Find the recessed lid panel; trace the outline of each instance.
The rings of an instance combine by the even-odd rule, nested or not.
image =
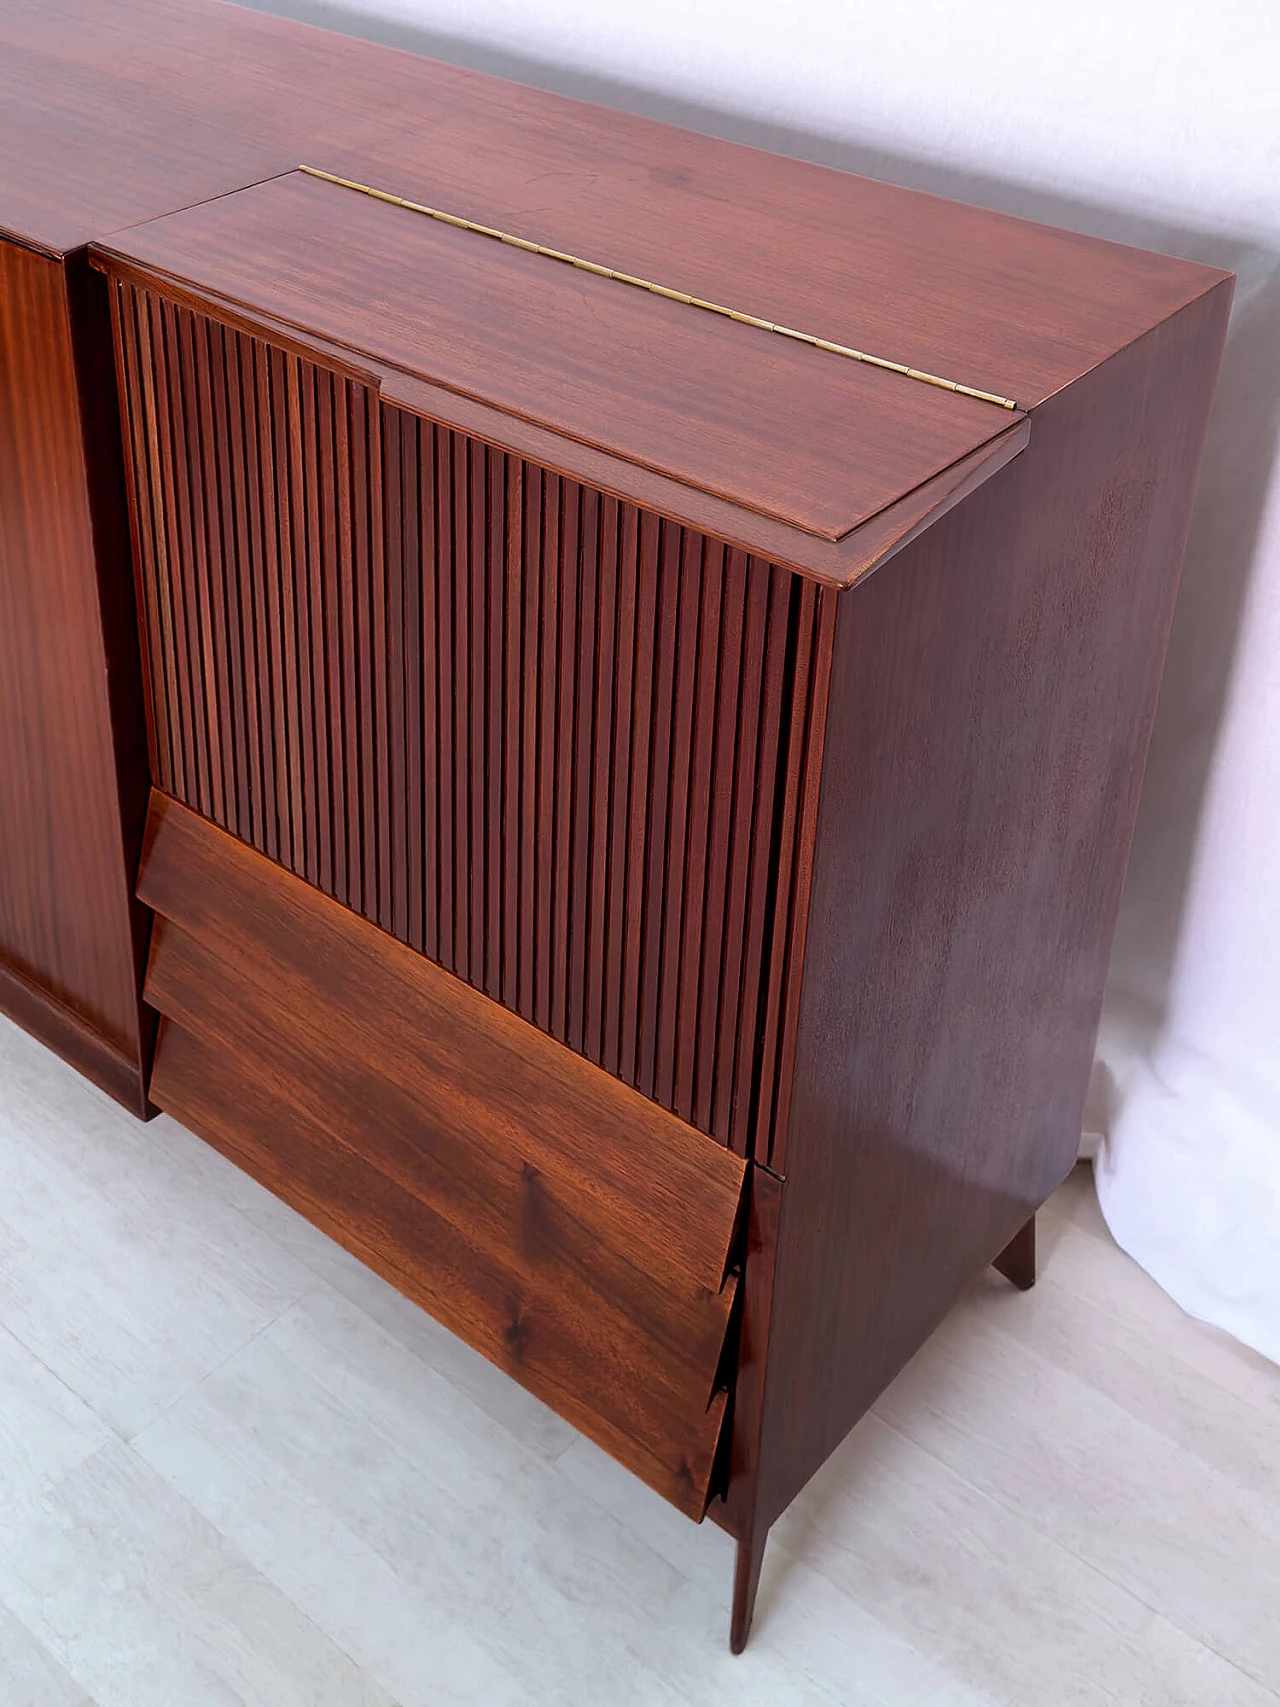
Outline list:
[[[823,539],[837,539],[1006,431],[1014,418],[1009,411],[634,288],[309,176],[295,172],[121,233],[97,247],[101,252],[459,393]],[[752,314],[759,305],[735,301],[725,305]]]

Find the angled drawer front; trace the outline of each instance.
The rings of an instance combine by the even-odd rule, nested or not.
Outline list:
[[[147,643],[155,778],[161,788],[740,1154],[767,1155],[785,1109],[835,593],[593,489],[382,401],[375,389],[128,282],[112,281]]]
[[[145,994],[165,1017],[152,1089],[154,1100],[302,1210],[695,1519],[705,1508],[727,1397],[717,1382],[737,1282],[727,1271],[745,1174],[744,1161],[182,806],[155,795],[139,892],[158,914]]]

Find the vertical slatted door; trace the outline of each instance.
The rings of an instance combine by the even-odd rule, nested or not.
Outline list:
[[[381,400],[370,387],[124,281],[113,286],[151,697],[152,763],[158,786],[739,1153],[767,1158],[786,1117],[786,1069],[793,1031],[836,595],[804,578]]]

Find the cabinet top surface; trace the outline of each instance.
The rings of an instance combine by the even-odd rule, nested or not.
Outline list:
[[[1222,274],[1203,267],[1037,225],[564,98],[214,0],[0,0],[0,230],[51,255],[293,169],[302,161],[604,264],[1033,406],[1217,283]]]
[[[94,251],[110,265],[122,263],[213,306],[264,317],[268,336],[281,325],[385,372],[388,367],[472,398],[756,513],[832,542],[1007,430],[1012,416],[1005,409],[636,288],[300,173],[291,173],[117,234]]]

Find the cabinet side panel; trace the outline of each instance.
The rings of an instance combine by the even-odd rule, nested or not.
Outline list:
[[[0,242],[0,970],[35,999],[11,1006],[22,1024],[43,1010],[66,1022],[32,1028],[103,1086],[140,1111],[144,1028],[140,1022],[139,964],[146,931],[130,900],[133,861],[140,838],[147,766],[138,696],[133,604],[103,284],[74,261],[64,265]],[[72,306],[87,315],[79,352],[72,337]]]
[[[763,1439],[761,1507],[776,1517],[932,1330],[963,1287],[980,1273],[1072,1167],[1128,849],[1229,299],[1220,286],[1036,411],[1026,454],[840,603],[792,1102]]]

